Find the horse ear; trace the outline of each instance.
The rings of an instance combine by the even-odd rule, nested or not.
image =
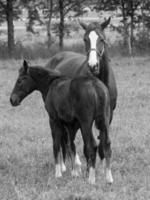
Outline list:
[[[82,22],[79,20],[78,19],[80,26],[83,26],[81,27],[85,30],[87,30],[88,25],[83,22]]]
[[[108,18],[108,19],[101,24],[101,28],[104,30],[108,25],[110,23],[111,17]]]
[[[27,71],[29,66],[28,65],[27,61],[25,59],[23,62],[23,67],[25,71],[26,73]]]

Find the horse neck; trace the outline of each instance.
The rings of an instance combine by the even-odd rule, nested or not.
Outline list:
[[[50,85],[51,80],[50,77],[46,77],[42,78],[38,81],[37,88],[37,89],[41,92],[44,102],[47,95]]]
[[[57,75],[53,75],[51,76],[48,72],[44,74],[46,75],[40,77],[38,74],[38,69],[36,73],[36,69],[34,69],[34,73],[32,72],[31,71],[31,76],[35,82],[36,84],[36,90],[40,91],[42,95],[44,102],[45,100],[45,99],[49,90],[50,85],[53,80],[59,76]]]
[[[109,59],[107,53],[104,53],[100,61],[100,72],[98,76],[101,81],[102,79],[102,81],[106,86],[108,83],[109,69]]]

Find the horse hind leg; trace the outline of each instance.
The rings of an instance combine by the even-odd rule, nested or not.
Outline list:
[[[106,161],[106,182],[110,184],[113,183],[113,179],[111,171],[111,166],[110,164],[112,151],[111,150],[111,142],[109,136],[109,118],[108,120],[106,116],[104,119],[101,119],[96,121],[97,125],[98,126],[100,130],[100,134],[99,139],[100,137],[100,143],[98,147],[98,152],[101,160],[103,161],[105,157]]]
[[[55,177],[57,178],[62,177],[61,164],[61,140],[63,135],[61,123],[58,121],[54,120],[50,120],[50,125],[52,133],[53,143],[53,150],[55,162]]]
[[[62,155],[61,156],[61,170],[62,172],[66,172],[66,167],[65,163],[66,159],[66,149],[65,144],[64,137],[63,135],[61,142]]]
[[[91,126],[87,125],[82,125],[81,127],[81,131],[84,143],[84,154],[86,158],[87,162],[87,170],[89,174],[88,182],[91,184],[95,184],[95,168],[96,158],[96,154],[97,146],[95,146],[95,143],[92,132],[92,124]]]
[[[73,128],[70,130],[71,135],[70,136],[71,153],[72,167],[72,171],[71,173],[72,177],[78,177],[81,172],[81,162],[79,156],[76,151],[76,147],[74,142],[77,130],[75,127],[71,127]]]

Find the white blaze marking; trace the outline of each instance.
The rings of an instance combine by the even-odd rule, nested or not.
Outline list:
[[[88,62],[89,66],[93,66],[92,67],[96,65],[98,63],[97,59],[97,55],[96,51],[92,51],[94,50],[90,51],[89,55],[89,59]],[[98,36],[95,31],[91,31],[89,35],[90,42],[91,48],[92,49],[96,49],[96,45],[98,37]]]

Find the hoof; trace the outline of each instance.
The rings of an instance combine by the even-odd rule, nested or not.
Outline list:
[[[112,184],[113,183],[113,179],[112,175],[111,170],[106,170],[106,181],[108,184]]]
[[[55,178],[59,178],[62,177],[61,167],[60,164],[58,164],[56,165]]]
[[[88,182],[89,184],[94,185],[95,185],[95,178],[90,178],[89,176]]]
[[[62,173],[55,173],[55,178],[61,178],[62,177]]]
[[[71,176],[74,177],[79,177],[79,175],[78,171],[73,169],[71,173]]]
[[[62,172],[66,172],[66,167],[64,163],[62,163],[61,166],[61,170]]]
[[[102,172],[104,175],[105,171],[105,164],[104,159],[100,161],[100,163],[102,167]]]

